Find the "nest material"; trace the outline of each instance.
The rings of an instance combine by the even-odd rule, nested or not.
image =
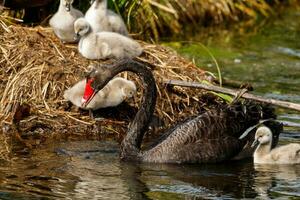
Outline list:
[[[27,146],[31,147],[40,144],[46,138],[66,138],[78,136],[82,138],[96,137],[101,139],[108,131],[118,138],[122,138],[122,134],[126,132],[128,120],[121,120],[107,119],[97,122],[88,116],[72,109],[68,109],[67,103],[63,98],[63,92],[84,77],[84,73],[90,63],[104,63],[104,61],[93,61],[85,59],[78,53],[77,45],[63,44],[56,38],[51,29],[39,27],[33,28],[18,26],[7,26],[0,21],[0,99],[0,121],[2,129],[1,137],[16,138]],[[156,81],[158,90],[158,96],[155,115],[166,124],[171,124],[195,114],[209,106],[212,99],[203,98],[204,93],[196,89],[174,87],[169,89],[162,82],[166,79],[176,79],[188,81],[200,81],[206,78],[205,72],[197,67],[192,63],[177,55],[173,50],[157,45],[140,42],[144,49],[143,55],[136,60],[151,63]],[[136,75],[124,73],[122,75],[136,82],[139,89],[136,98],[128,101],[130,105],[138,109],[142,93],[142,86],[139,79]],[[1,153],[12,150],[9,146],[11,139],[0,140],[6,143],[0,146],[4,147]]]

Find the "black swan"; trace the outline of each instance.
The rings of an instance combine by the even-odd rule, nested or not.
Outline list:
[[[123,60],[115,64],[104,66],[95,66],[87,76],[87,82],[84,103],[86,106],[96,93],[100,90],[117,74],[124,71],[130,71],[137,74],[142,80],[144,88],[143,100],[139,109],[134,119],[130,124],[126,135],[121,144],[120,160],[161,163],[214,163],[229,160],[241,152],[246,144],[253,141],[254,133],[248,134],[248,136],[241,140],[239,138],[246,129],[258,123],[260,119],[271,118],[276,118],[272,108],[266,105],[259,105],[253,101],[249,101],[244,103],[236,103],[232,105],[227,105],[222,108],[215,109],[204,113],[177,124],[172,128],[168,130],[153,144],[146,150],[141,150],[141,144],[145,133],[147,129],[155,108],[157,92],[154,78],[151,71],[143,64],[136,61],[128,60]],[[278,136],[280,127],[277,123],[273,122],[272,130],[278,141]]]

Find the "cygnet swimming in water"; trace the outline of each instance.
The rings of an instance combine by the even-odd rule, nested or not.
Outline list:
[[[86,89],[86,79],[82,80],[77,83],[72,87],[68,89],[64,92],[64,98],[70,101],[78,107],[88,110],[96,110],[100,108],[111,107],[116,106],[123,102],[125,99],[133,97],[136,92],[136,86],[134,82],[123,78],[117,77],[110,81],[102,90],[98,92],[86,107],[82,106],[85,95],[84,93]]]
[[[76,35],[74,29],[74,22],[79,18],[85,16],[80,11],[72,7],[73,0],[60,0],[60,4],[58,10],[53,16],[50,20],[49,23],[57,37],[63,42],[71,43],[74,42],[78,41],[78,39],[76,39]]]
[[[296,143],[293,143],[271,149],[272,139],[272,132],[269,128],[265,126],[262,126],[257,129],[255,136],[255,140],[253,144],[251,145],[255,146],[258,142],[258,146],[255,151],[253,156],[254,158],[254,163],[263,164],[293,164],[300,163],[300,144]]]
[[[137,42],[132,39],[114,32],[100,32],[96,33],[92,32],[89,24],[84,18],[80,18],[75,21],[74,26],[75,32],[80,38],[81,36],[79,43],[78,48],[81,55],[89,59],[101,59],[114,58],[118,59],[127,58],[133,58],[138,56],[142,54],[143,49]]]
[[[123,35],[128,36],[128,32],[125,24],[122,18],[118,15],[112,11],[107,9],[107,0],[91,0],[91,6],[88,10],[85,15],[85,18],[89,23],[93,32],[102,32],[100,31],[116,32]]]

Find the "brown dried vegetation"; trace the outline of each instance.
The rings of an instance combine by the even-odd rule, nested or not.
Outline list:
[[[114,139],[120,140],[126,131],[128,123],[138,108],[142,91],[142,86],[137,76],[129,73],[121,74],[129,79],[133,79],[138,85],[138,95],[127,103],[113,109],[104,109],[98,112],[96,116],[105,116],[106,118],[99,121],[90,118],[87,112],[82,113],[70,106],[63,98],[64,90],[83,78],[88,65],[92,63],[104,63],[113,61],[91,61],[84,58],[77,52],[77,45],[63,44],[53,34],[51,29],[39,27],[33,28],[12,25],[8,26],[0,20],[0,119],[0,154],[2,158],[7,159],[7,155],[17,147],[16,143],[24,144],[22,148],[31,148],[48,141],[78,138],[83,139],[101,139],[108,136]],[[138,60],[154,65],[153,71],[157,84],[158,96],[155,114],[159,121],[163,121],[166,126],[161,126],[164,128],[190,116],[207,109],[211,106],[215,105],[216,99],[196,89],[180,88],[166,88],[162,81],[166,79],[172,79],[200,81],[207,78],[204,71],[198,68],[191,62],[187,61],[171,50],[157,45],[140,42],[144,48],[144,53]]]

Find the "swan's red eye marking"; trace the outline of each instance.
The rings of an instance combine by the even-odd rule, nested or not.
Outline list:
[[[95,96],[96,92],[92,87],[91,84],[93,83],[94,79],[92,78],[93,79],[88,79],[86,83],[84,94],[82,98],[82,102],[81,102],[83,107],[86,107],[90,101],[91,101],[94,96]]]

